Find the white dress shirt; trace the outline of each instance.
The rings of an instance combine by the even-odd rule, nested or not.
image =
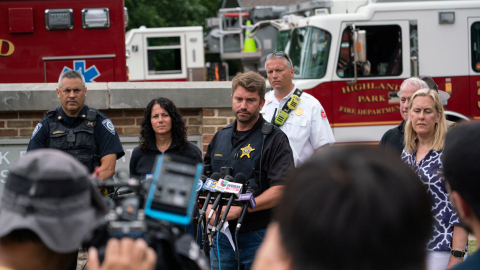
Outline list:
[[[289,139],[291,147],[294,151],[295,164],[297,166],[306,161],[314,152],[314,150],[326,144],[333,145],[335,142],[334,136],[325,112],[319,101],[311,95],[304,92],[300,97],[301,100],[296,109],[291,111],[285,123],[279,128],[286,134]],[[277,115],[284,105],[290,98],[296,88],[295,88],[279,102],[275,96],[274,90],[268,92],[265,96],[265,104],[261,112],[265,120],[270,122],[276,109],[277,109]]]

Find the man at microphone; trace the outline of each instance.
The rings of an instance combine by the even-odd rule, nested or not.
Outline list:
[[[240,252],[239,262],[242,268],[248,270],[251,266],[256,252],[262,241],[269,223],[272,217],[272,210],[278,203],[283,191],[283,184],[282,179],[294,166],[293,154],[287,136],[278,128],[267,122],[259,113],[265,103],[265,91],[266,87],[264,78],[256,72],[247,72],[238,74],[232,81],[232,108],[236,119],[233,123],[216,133],[209,144],[204,160],[205,165],[212,165],[212,172],[220,172],[223,167],[232,168],[232,177],[241,172],[253,185],[257,185],[258,189],[255,194],[256,206],[254,210],[249,209],[243,221],[242,226],[236,238]],[[235,252],[226,235],[219,233],[211,240],[215,247],[210,254],[211,269],[238,269],[238,264]],[[229,211],[226,219],[229,225],[228,229],[233,236],[237,224],[237,220],[241,212],[241,208],[233,206]]]

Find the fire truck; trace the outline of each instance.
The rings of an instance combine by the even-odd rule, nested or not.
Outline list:
[[[326,14],[294,19],[293,23],[279,29],[276,49],[286,51],[290,56],[295,69],[294,82],[296,86],[317,98],[325,109],[336,139],[340,143],[362,142],[367,143],[374,143],[379,141],[385,131],[398,125],[401,120],[397,93],[403,80],[416,75],[431,75],[440,89],[450,93],[451,97],[445,107],[447,118],[455,121],[468,120],[474,118],[480,119],[480,1],[429,1],[403,2],[383,0],[369,2],[345,13]],[[333,5],[341,1],[333,1]]]
[[[50,0],[46,1],[30,0],[2,0],[0,6],[0,83],[26,83],[57,82],[61,73],[72,68],[83,73],[86,82],[123,82],[128,80],[128,68],[131,72],[132,80],[139,81],[171,81],[204,80],[203,69],[204,64],[203,41],[201,27],[174,33],[170,30],[160,30],[166,28],[133,29],[126,35],[125,31],[128,21],[128,13],[123,0]]]

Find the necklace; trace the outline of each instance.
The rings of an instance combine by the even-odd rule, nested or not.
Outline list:
[[[160,149],[166,149],[164,150],[168,149],[171,144],[171,142],[168,142],[170,143],[163,145],[165,146],[162,146],[158,144],[156,144],[157,148]]]

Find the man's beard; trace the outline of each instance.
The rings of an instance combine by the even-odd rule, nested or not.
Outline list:
[[[258,118],[259,114],[259,110],[255,110],[257,111],[251,113],[246,110],[237,110],[239,111],[235,112],[235,117],[237,121],[242,123],[244,124],[248,124],[254,121]],[[247,115],[242,116],[244,117],[240,117],[237,115],[241,112],[245,112],[249,114],[249,117],[247,117]]]

